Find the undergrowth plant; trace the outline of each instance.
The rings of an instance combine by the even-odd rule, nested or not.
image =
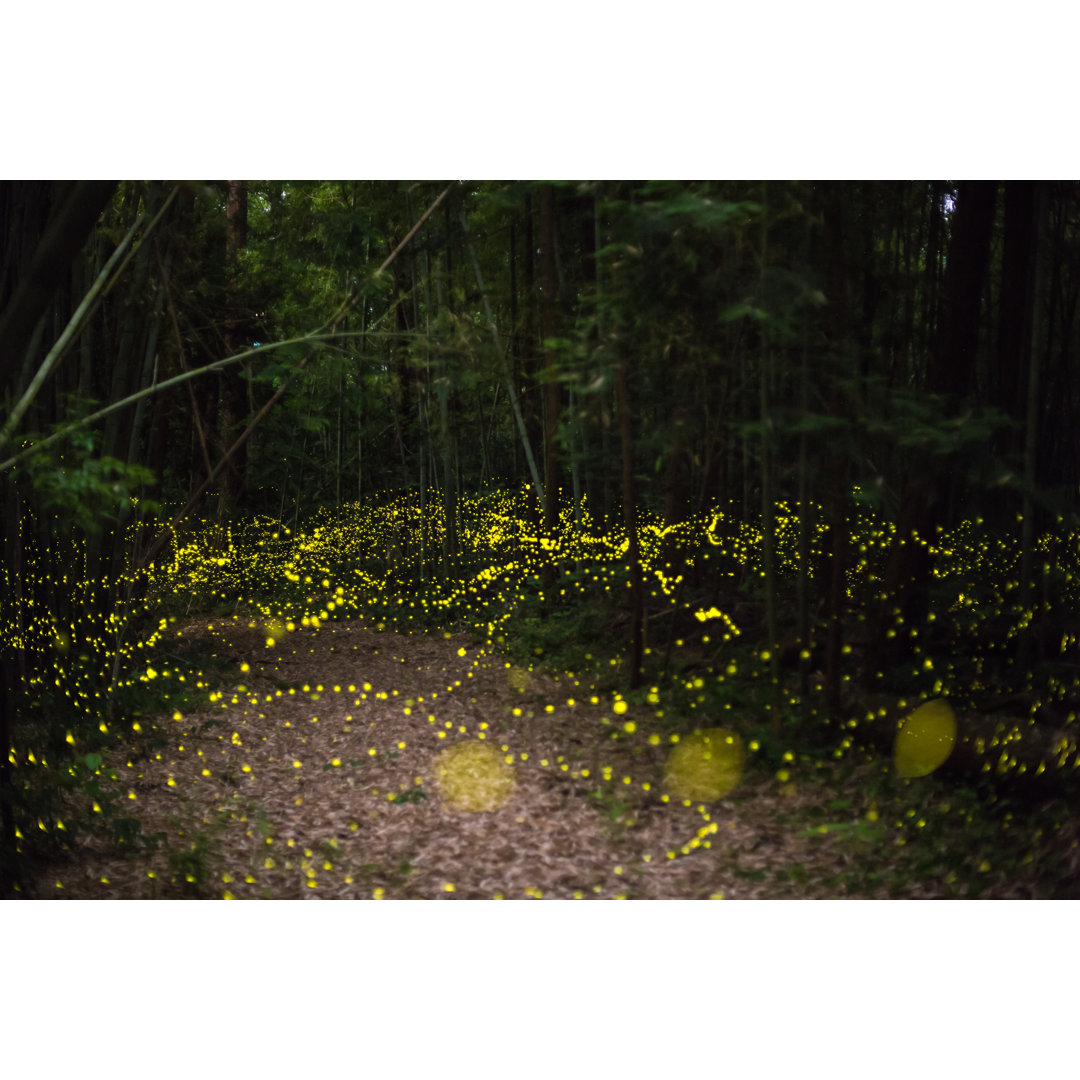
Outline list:
[[[762,633],[763,589],[753,535],[740,529],[730,550],[723,547],[714,515],[689,526],[680,574],[657,562],[664,551],[651,532],[643,544],[647,587],[643,684],[631,691],[626,664],[628,572],[620,537],[586,537],[565,520],[556,555],[522,532],[509,544],[504,514],[488,542],[481,513],[451,577],[428,535],[426,564],[407,525],[400,531],[404,562],[381,570],[376,548],[389,511],[375,504],[349,508],[290,531],[267,521],[233,529],[223,541],[216,526],[181,546],[155,570],[141,615],[126,614],[128,630],[139,629],[113,665],[119,675],[103,693],[75,692],[80,655],[57,655],[55,687],[39,682],[26,693],[9,756],[13,781],[9,795],[19,834],[11,864],[61,857],[78,833],[89,830],[118,852],[162,851],[169,868],[169,886],[187,895],[209,895],[224,820],[176,820],[171,833],[141,837],[136,813],[112,761],[121,753],[130,761],[161,751],[170,737],[161,717],[197,712],[236,665],[205,637],[176,631],[194,622],[186,605],[196,597],[206,621],[237,621],[274,639],[295,629],[357,619],[375,631],[466,632],[482,647],[506,658],[509,688],[539,705],[537,674],[555,678],[574,697],[619,703],[640,718],[635,732],[610,716],[583,760],[597,764],[608,752],[659,754],[681,736],[717,726],[737,731],[747,747],[746,782],[791,793],[806,785],[833,785],[841,793],[823,801],[827,814],[789,821],[807,837],[850,849],[853,867],[837,886],[847,894],[902,889],[918,878],[949,895],[984,895],[1013,875],[1036,883],[1070,879],[1070,864],[1025,850],[1023,837],[1061,835],[1061,808],[1005,811],[1000,777],[980,777],[977,788],[945,774],[910,782],[892,777],[878,727],[866,723],[857,683],[865,624],[852,592],[844,636],[842,702],[833,708],[823,695],[822,621],[811,619],[812,641],[787,647],[778,670]],[[917,631],[911,656],[879,676],[875,692],[912,702],[940,696],[970,708],[988,695],[1010,695],[1065,713],[1078,699],[1075,679],[1045,649],[1048,634],[1058,635],[1057,653],[1068,658],[1080,648],[1059,614],[1076,584],[1062,567],[1056,607],[1020,610],[1012,586],[943,537],[936,542],[950,553],[930,592],[931,612]],[[590,798],[610,828],[622,829],[629,805],[603,785]],[[867,544],[883,531],[864,506],[853,520]],[[797,629],[791,604],[779,604],[778,630],[789,638]],[[1067,774],[1077,752],[1065,744],[1055,777]],[[1023,660],[1026,640],[1038,631],[1043,651]],[[785,574],[793,557],[790,534],[783,549]],[[278,682],[280,690],[303,688],[303,679]],[[418,790],[396,797],[397,804],[422,799]]]

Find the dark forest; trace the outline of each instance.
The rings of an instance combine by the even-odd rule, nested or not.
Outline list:
[[[1080,707],[1080,446],[1071,427],[1080,410],[1080,185],[1072,181],[680,182],[14,182],[0,183],[0,535],[0,794],[3,894],[16,898],[535,898],[1078,898],[1080,891],[1078,711]]]

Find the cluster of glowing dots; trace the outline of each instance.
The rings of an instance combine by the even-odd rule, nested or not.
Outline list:
[[[430,494],[423,515],[413,495],[395,495],[325,513],[300,532],[268,518],[196,533],[149,572],[150,583],[162,598],[183,593],[231,600],[257,613],[247,624],[263,630],[268,650],[298,629],[317,629],[336,619],[377,616],[377,628],[407,628],[421,614],[427,626],[449,609],[462,610],[487,632],[489,645],[499,645],[517,606],[538,589],[541,570],[550,559],[562,564],[555,588],[559,597],[624,590],[627,538],[618,527],[603,535],[586,507],[563,509],[555,537],[534,534],[528,525],[527,493],[490,492],[460,501],[458,537],[464,554],[453,565],[467,567],[462,576],[423,579],[424,589],[395,587],[402,562],[390,563],[388,544],[400,544],[404,565],[419,568],[421,555],[437,559],[446,541],[442,496]],[[53,657],[52,681],[89,717],[102,714],[93,665],[130,671],[127,681],[173,680],[220,708],[261,703],[242,683],[230,691],[214,690],[203,673],[184,673],[142,662],[163,640],[174,617],[161,617],[155,631],[140,641],[124,640],[123,629],[130,612],[100,612],[63,623],[41,611],[25,621],[15,647],[40,649]],[[910,539],[933,551],[940,580],[955,583],[953,606],[979,620],[1012,619],[1006,641],[1030,625],[1036,614],[1017,605],[1019,549],[1006,540],[986,538],[978,521],[965,523],[952,534]],[[670,546],[760,572],[761,530],[718,509],[674,528],[643,512],[639,540],[651,606],[677,606],[685,567],[663,561]],[[899,776],[916,779],[937,769],[958,740],[955,718],[947,705],[930,702],[914,713],[898,733],[893,759]],[[741,745],[725,742],[720,749],[686,741],[679,759],[698,772],[688,789],[701,796],[705,826],[681,848],[665,853],[669,859],[707,845],[716,825],[708,820],[704,795],[723,788],[742,771]],[[874,588],[896,529],[864,512],[850,522],[858,561],[849,571],[849,584],[864,578]],[[797,508],[783,502],[776,507],[774,538],[780,572],[796,571],[801,523]],[[690,610],[701,629],[700,641],[721,646],[736,642],[741,632],[730,613],[712,605]],[[933,694],[948,692],[951,666],[928,654],[916,639],[920,672],[934,674]],[[998,770],[1019,766],[1010,741],[1023,737],[1018,730],[975,750],[996,757]],[[640,721],[603,719],[622,739],[643,738],[656,747],[661,736],[640,730]],[[707,702],[708,679],[699,673],[682,681],[690,710]],[[46,756],[10,747],[8,761],[21,766],[46,766]],[[1057,752],[1057,767],[1080,766],[1075,740],[1064,740]],[[1076,601],[1074,567],[1061,565],[1062,603]],[[740,675],[740,665],[731,659],[705,674],[719,683]],[[819,507],[813,507],[811,554],[817,556],[824,536]],[[1038,538],[1042,574],[1054,572],[1050,540]],[[1065,656],[1080,652],[1077,635],[1064,633],[1059,649]],[[366,684],[346,688],[360,703],[369,694],[388,696]],[[657,687],[644,697],[658,719],[663,715]],[[1061,698],[1078,687],[1059,680],[1050,690]],[[528,687],[527,670],[510,675],[515,690]],[[903,627],[898,614],[891,632],[919,636],[919,628]],[[316,701],[327,688],[304,685],[302,691]],[[700,765],[713,759],[723,763],[718,777]],[[628,708],[617,695],[611,711],[620,719]],[[284,599],[266,600],[276,585],[286,592]],[[72,568],[86,563],[66,558],[52,561]],[[755,657],[764,670],[770,652],[762,649]],[[134,719],[130,731],[140,735],[143,726]],[[38,826],[65,829],[62,821]],[[452,732],[437,730],[444,742]],[[110,733],[101,719],[98,732]]]

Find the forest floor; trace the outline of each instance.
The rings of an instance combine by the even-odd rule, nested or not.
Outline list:
[[[218,668],[208,677],[221,696],[203,711],[156,718],[156,751],[110,760],[143,836],[158,842],[125,856],[101,837],[82,833],[67,854],[43,867],[25,895],[62,898],[478,899],[561,898],[679,899],[1033,897],[1038,889],[983,863],[981,876],[959,881],[940,850],[913,875],[904,842],[879,821],[867,788],[871,766],[841,774],[822,769],[786,781],[753,760],[732,794],[706,806],[665,797],[661,772],[669,745],[610,739],[609,703],[576,700],[567,680],[516,670],[463,635],[388,633],[348,621],[296,630],[269,646],[265,627],[230,618],[189,622],[167,648],[177,661],[213,657]],[[514,793],[500,809],[478,812],[452,809],[433,778],[435,758],[450,744],[482,737],[514,763]],[[1077,862],[1075,826],[1055,839],[1058,864]],[[651,717],[642,709],[637,729],[646,730]],[[631,704],[618,725],[636,718]]]

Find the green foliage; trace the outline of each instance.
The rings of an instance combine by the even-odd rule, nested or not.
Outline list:
[[[58,455],[52,447],[31,453],[21,464],[19,478],[25,476],[30,491],[37,495],[45,512],[56,514],[61,521],[76,525],[87,535],[97,534],[107,522],[116,523],[124,520],[134,511],[141,517],[154,515],[160,508],[152,499],[141,498],[142,491],[155,482],[154,474],[148,468],[98,454],[99,434],[85,427],[76,427],[67,436]],[[93,401],[72,396],[67,415],[55,424],[48,435],[67,430],[97,404]],[[26,444],[31,445],[39,439],[29,437]]]
[[[1023,370],[1009,371],[1008,319],[974,326],[970,398],[956,401],[924,392],[942,381],[937,348],[956,313],[940,272],[958,253],[941,186],[669,182],[560,184],[555,192],[558,294],[540,280],[535,184],[459,184],[387,271],[373,275],[440,189],[429,183],[251,183],[247,246],[226,260],[222,185],[188,186],[155,261],[147,258],[96,320],[69,375],[33,405],[40,436],[20,431],[25,446],[63,432],[62,454],[31,453],[14,475],[26,508],[8,551],[24,560],[2,593],[3,643],[24,676],[13,737],[14,807],[24,855],[94,828],[118,848],[141,843],[110,764],[119,752],[157,754],[171,737],[154,717],[198,712],[231,672],[231,659],[178,647],[173,632],[196,616],[228,620],[268,641],[356,619],[380,631],[463,631],[512,662],[510,690],[526,709],[542,703],[541,674],[556,675],[576,697],[631,706],[638,727],[604,717],[603,753],[657,756],[666,739],[723,723],[747,743],[746,785],[779,783],[783,799],[835,780],[844,792],[791,824],[800,838],[849,849],[869,865],[836,890],[903,892],[913,874],[954,895],[981,895],[998,871],[991,825],[1010,782],[1028,766],[1037,791],[1056,792],[1075,766],[1077,553],[1074,463],[1066,452],[1071,384],[1062,366],[1075,352],[1075,333],[1044,289],[1018,323],[1042,328],[1033,351],[1050,386],[1029,431],[1020,424]],[[153,471],[102,450],[166,445],[162,488],[179,508],[226,436],[235,436],[243,417],[169,411],[166,427],[74,427],[93,407],[73,386],[105,398],[122,383],[218,356],[222,341],[269,341],[303,334],[338,311],[346,295],[355,301],[333,342],[268,351],[249,360],[240,384],[252,412],[288,381],[291,389],[247,445],[248,514],[188,528],[144,575],[128,569],[153,503]],[[956,753],[933,772],[908,756],[909,787],[876,769],[896,735],[868,720],[867,686],[911,709],[946,695],[961,714],[988,699],[1018,701],[1019,718],[986,747],[956,732]],[[643,687],[627,690],[627,533],[612,521],[622,483],[615,371],[626,372],[646,612]],[[516,386],[533,455],[544,451],[543,386],[558,384],[557,526],[550,536],[537,530],[517,421],[506,404],[507,378]],[[176,820],[167,858],[178,888],[206,896],[224,820]],[[123,184],[73,282],[167,192],[159,185]],[[989,772],[987,787],[949,799],[978,837],[976,862],[954,857],[963,844],[953,817],[918,801],[957,783],[964,750]],[[922,608],[881,599],[897,543],[926,545]],[[1046,886],[1056,868],[1023,863],[1017,825],[999,847],[1008,873]],[[1056,193],[1054,242],[1057,259],[1075,254],[1075,200]],[[996,230],[985,297],[1010,300]],[[928,508],[915,538],[896,536],[900,509],[917,505],[921,482]],[[827,561],[836,542],[844,567],[839,611],[827,607]],[[616,824],[629,812],[612,789],[598,799]],[[227,401],[217,374],[200,384],[204,404]],[[481,274],[474,274],[457,211],[464,209]],[[802,861],[784,869],[784,886],[798,886],[809,872]],[[193,735],[219,735],[214,718],[191,725]],[[538,315],[549,299],[557,310],[554,333]],[[826,655],[831,612],[842,651]],[[760,520],[761,494],[776,492],[774,512]],[[420,788],[394,796],[397,804],[424,798]],[[61,299],[42,326],[66,319]],[[146,345],[146,372],[128,363]],[[305,693],[303,676],[276,689]],[[105,341],[125,362],[98,354]]]
[[[611,837],[617,841],[622,839],[626,832],[634,823],[632,815],[633,803],[618,791],[618,787],[609,780],[604,782],[600,788],[588,794],[589,802],[595,807],[600,816],[605,829]]]
[[[427,797],[426,793],[420,788],[416,788],[411,790],[394,795],[394,800],[395,805],[413,803],[418,803],[425,800]]]
[[[3,794],[9,806],[19,842],[17,850],[4,852],[5,874],[17,883],[25,880],[36,867],[64,857],[82,836],[103,842],[109,848],[132,854],[145,848],[138,818],[131,811],[131,806],[116,770],[108,766],[99,751],[81,752],[68,744],[50,755],[17,745],[11,752],[10,780]],[[33,736],[34,727],[18,726],[17,741],[24,747]]]
[[[172,880],[178,885],[182,897],[192,899],[205,899],[217,895],[216,887],[211,887],[211,874],[220,858],[221,839],[230,818],[226,811],[220,811],[208,824],[198,821],[190,810],[186,809],[169,820],[176,834],[157,837],[163,846]]]
[[[1049,853],[1025,864],[1021,846],[994,851],[992,785],[963,802],[963,820],[936,810],[953,781],[932,776],[903,783],[868,762],[883,764],[891,742],[877,750],[872,731],[829,714],[818,694],[802,699],[793,668],[783,669],[779,705],[770,686],[770,659],[754,629],[761,589],[730,586],[730,600],[709,604],[692,582],[707,565],[715,581],[731,572],[749,586],[759,580],[759,528],[725,529],[719,511],[688,524],[683,535],[685,585],[676,588],[659,525],[644,514],[641,536],[650,620],[646,685],[633,695],[625,691],[624,651],[626,574],[621,533],[599,535],[567,516],[550,552],[521,524],[514,496],[489,491],[481,500],[463,502],[462,536],[470,555],[459,562],[461,578],[438,573],[439,528],[418,518],[415,503],[399,497],[319,516],[293,531],[261,517],[192,535],[156,569],[150,606],[137,622],[148,633],[145,645],[127,652],[123,676],[97,711],[70,710],[74,744],[59,736],[57,700],[41,698],[39,722],[20,724],[17,778],[23,859],[62,855],[79,831],[91,831],[117,850],[159,853],[167,869],[162,895],[212,896],[229,815],[178,817],[163,834],[140,835],[136,810],[110,761],[121,748],[130,761],[169,745],[160,715],[195,713],[214,701],[212,687],[234,678],[235,662],[195,639],[170,637],[173,616],[154,617],[153,603],[172,604],[180,580],[185,593],[224,597],[233,610],[225,619],[275,637],[289,634],[288,624],[316,627],[345,618],[388,629],[471,627],[479,643],[508,654],[510,688],[529,709],[544,701],[531,673],[558,673],[578,697],[611,695],[637,712],[637,726],[605,720],[596,753],[658,754],[671,737],[722,723],[746,745],[744,780],[728,797],[746,800],[760,784],[779,784],[782,793],[834,786],[819,812],[793,815],[790,824],[806,842],[848,849],[860,867],[828,885],[839,895],[904,894],[915,878],[950,895],[981,895],[1005,874],[1019,874],[1042,896],[1062,866]],[[949,639],[937,637],[934,624],[920,636],[927,696],[946,693],[955,701],[985,683],[997,651],[987,642],[980,673],[971,667],[975,640],[1022,638],[1029,623],[994,577],[1000,568],[1014,565],[974,522],[966,522],[960,534],[937,537],[936,623],[948,624]],[[619,843],[637,815],[634,801],[609,772],[590,797]],[[435,561],[395,583],[377,553],[396,520],[404,551],[417,560],[420,529]],[[872,510],[852,501],[852,542],[887,547],[887,531]],[[772,875],[752,869],[738,871],[750,884],[797,890],[806,871],[786,865]],[[797,509],[786,505],[777,512],[780,561],[798,559],[783,530]],[[963,845],[961,831],[986,820],[986,843]],[[420,787],[393,793],[393,804],[418,803],[431,794]],[[558,560],[553,588],[544,591],[540,570],[546,557]],[[226,730],[211,716],[190,729],[193,737]],[[308,693],[302,681],[278,680],[280,692]],[[109,718],[142,728],[122,740]],[[350,758],[323,770],[361,769],[361,758]],[[406,877],[377,871],[381,889]],[[998,665],[1000,688],[1008,685],[1008,664]],[[435,495],[427,503],[437,514],[443,502]]]

